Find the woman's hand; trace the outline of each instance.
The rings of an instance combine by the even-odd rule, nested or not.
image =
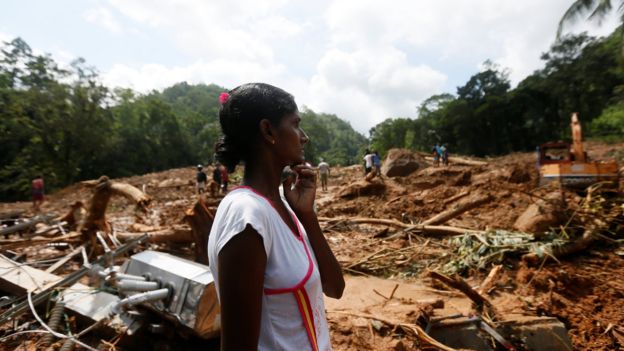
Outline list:
[[[296,173],[296,179],[295,181],[294,176],[288,177],[283,184],[284,193],[289,205],[296,213],[301,215],[313,212],[313,207],[315,199],[316,187],[316,172],[314,168],[303,164],[291,167],[292,171]],[[294,188],[292,185],[294,181]]]

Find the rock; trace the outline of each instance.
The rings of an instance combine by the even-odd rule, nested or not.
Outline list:
[[[408,176],[409,175],[417,170],[428,166],[424,158],[406,149],[390,149],[388,153],[381,169],[382,174],[388,177]]]
[[[361,180],[351,184],[341,189],[338,195],[340,198],[349,199],[361,196],[368,196],[381,195],[385,193],[386,189],[386,185],[381,181],[376,179],[370,180],[372,181]]]
[[[531,178],[529,170],[525,167],[519,165],[513,167],[509,170],[506,173],[507,182],[508,181],[512,183],[524,183],[530,181]]]
[[[451,180],[451,185],[456,186],[464,186],[469,185],[471,181],[472,173],[469,169],[456,176]]]
[[[527,208],[517,219],[513,226],[516,229],[523,232],[541,234],[547,231],[551,228],[560,225],[563,218],[561,211],[562,207],[559,193],[551,193],[546,198],[547,201],[543,200],[539,200],[535,203],[531,204]]]

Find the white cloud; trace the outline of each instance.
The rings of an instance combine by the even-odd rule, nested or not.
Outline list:
[[[147,64],[137,68],[119,64],[115,65],[107,72],[103,74],[103,80],[106,85],[113,87],[129,87],[142,92],[147,92],[153,89],[161,89],[176,83],[183,81],[195,84],[202,83],[214,83],[231,88],[249,81],[271,81],[275,82],[275,78],[284,76],[284,67],[276,66],[268,67],[250,62],[243,63],[224,60],[198,61],[190,65],[170,67],[159,64]]]
[[[7,33],[1,32],[0,33],[0,45],[5,42],[8,42],[15,38],[14,37],[14,36]]]
[[[89,22],[94,23],[100,25],[110,31],[117,34],[124,32],[122,26],[120,23],[107,8],[100,6],[94,8],[88,9],[84,14],[84,18]]]
[[[318,64],[317,74],[311,80],[312,101],[308,104],[311,108],[336,113],[340,116],[349,116],[348,119],[357,130],[365,132],[371,127],[389,117],[414,117],[418,103],[433,94],[439,92],[446,80],[446,76],[425,65],[416,66],[408,64],[406,54],[391,47],[374,50],[364,49],[348,52],[335,49],[328,51]]]
[[[509,70],[513,85],[543,65],[538,57],[553,43],[559,18],[570,4],[569,0],[532,0],[518,1],[474,0],[470,1],[440,0],[433,2],[398,0],[383,2],[372,0],[348,0],[301,2],[282,0],[261,1],[253,0],[231,0],[227,2],[209,2],[202,0],[108,0],[105,6],[96,7],[92,15],[93,20],[112,29],[114,18],[108,8],[141,28],[142,32],[175,42],[176,48],[165,47],[169,52],[176,51],[190,64],[167,65],[155,62],[130,66],[120,61],[104,74],[105,82],[114,85],[129,86],[142,91],[159,88],[184,80],[194,83],[214,83],[230,87],[249,81],[264,81],[283,87],[295,95],[299,103],[319,112],[333,113],[350,121],[361,133],[388,117],[413,117],[420,102],[432,95],[447,90],[454,91],[448,84],[461,84],[471,75],[477,72],[482,62],[489,58]],[[615,27],[614,21],[603,24],[601,31],[607,33]],[[572,27],[575,32],[588,27],[582,23]]]

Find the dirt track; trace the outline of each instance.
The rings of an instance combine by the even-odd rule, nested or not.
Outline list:
[[[439,297],[446,302],[445,310],[435,310],[437,314],[455,311],[466,312],[471,308],[451,291],[440,291],[424,274],[429,270],[442,270],[454,256],[447,237],[401,234],[399,229],[382,225],[354,224],[344,221],[322,223],[330,244],[347,273],[349,285],[343,301],[328,301],[330,327],[335,350],[410,350],[419,348],[419,343],[397,330],[372,326],[370,320],[348,314],[366,313],[411,323],[418,310],[418,302]],[[452,164],[447,167],[427,167],[405,177],[383,179],[384,191],[367,195],[340,197],[346,190],[363,182],[362,166],[333,168],[328,193],[317,191],[317,205],[319,216],[333,218],[364,217],[395,220],[408,224],[415,224],[427,219],[460,201],[469,201],[480,196],[490,196],[494,199],[445,223],[455,227],[483,230],[494,229],[511,229],[515,221],[530,204],[547,195],[548,189],[536,189],[537,178],[534,153],[520,153],[503,157],[483,160],[488,164],[480,166]],[[490,299],[505,313],[555,316],[566,324],[575,349],[612,350],[624,346],[624,336],[616,328],[624,325],[622,303],[624,296],[624,250],[616,244],[601,244],[575,257],[568,258],[559,263],[551,262],[530,266],[513,256],[504,259],[504,273],[489,292]],[[192,182],[195,172],[193,167],[120,179],[144,190],[155,199],[147,214],[139,214],[124,198],[114,198],[106,213],[116,231],[132,231],[132,224],[139,223],[155,228],[163,228],[180,223],[185,212],[197,199]],[[49,196],[43,211],[64,213],[74,201],[89,199],[90,190],[74,185]],[[598,159],[614,155],[623,145],[590,144],[588,146],[590,156]],[[154,248],[192,258],[193,252],[189,245],[161,245]],[[488,271],[471,269],[465,272],[466,279],[473,286],[478,286]],[[2,203],[0,212],[19,210],[30,211],[30,203]],[[41,248],[33,247],[26,250],[29,257],[42,257]],[[398,284],[395,295],[389,300],[392,288]],[[216,199],[208,199],[209,205],[216,206]]]

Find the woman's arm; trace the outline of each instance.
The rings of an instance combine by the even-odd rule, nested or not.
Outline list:
[[[219,283],[219,291],[221,310],[221,351],[236,350],[257,350],[260,331],[261,315],[264,275],[267,259],[263,244],[262,237],[248,224],[242,232],[236,235],[222,248],[218,255]]]
[[[284,193],[289,204],[303,225],[306,231],[316,258],[324,292],[328,296],[334,298],[340,298],[344,290],[345,284],[341,268],[326,240],[323,234],[313,207],[316,189],[316,172],[310,167],[299,165],[292,168],[298,175],[294,188],[291,189],[292,179],[287,179],[284,184]]]
[[[313,211],[308,213],[299,213],[298,216],[306,231],[311,245],[317,260],[319,272],[321,277],[323,291],[327,296],[338,299],[342,296],[345,287],[345,283],[341,268],[321,230],[316,214]]]

